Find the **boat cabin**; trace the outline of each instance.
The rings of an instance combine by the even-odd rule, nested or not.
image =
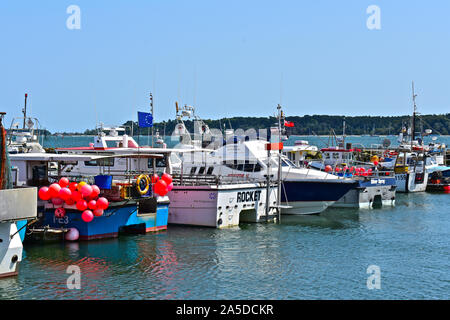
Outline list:
[[[294,146],[284,146],[282,151],[285,156],[297,166],[299,167],[307,165],[306,156],[309,155],[314,155],[318,152],[318,148],[315,146],[311,146],[308,141],[304,140],[298,140],[294,142]]]

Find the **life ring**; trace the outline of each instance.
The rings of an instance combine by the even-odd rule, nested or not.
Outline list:
[[[142,174],[138,176],[136,182],[136,188],[138,192],[142,195],[144,195],[149,191],[150,185],[150,179],[147,175],[143,174]],[[146,184],[142,186],[142,183],[144,183]]]

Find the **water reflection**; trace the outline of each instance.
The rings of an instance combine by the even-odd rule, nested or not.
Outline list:
[[[429,297],[448,298],[448,271],[450,267],[450,249],[448,239],[450,235],[450,216],[447,210],[450,200],[447,194],[398,194],[396,206],[363,210],[330,208],[318,216],[282,216],[281,224],[242,224],[236,228],[220,230],[210,228],[170,226],[167,231],[156,234],[122,236],[118,239],[60,244],[26,246],[19,277],[0,280],[0,298],[5,299],[305,299],[337,299],[420,298]],[[367,267],[373,264],[380,266],[383,278],[381,291],[367,290]],[[65,272],[69,265],[79,265],[81,270],[81,290],[68,290],[66,284],[69,275]]]

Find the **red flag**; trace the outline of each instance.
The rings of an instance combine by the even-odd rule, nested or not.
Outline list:
[[[294,123],[289,121],[284,120],[284,126],[287,127],[294,127]]]

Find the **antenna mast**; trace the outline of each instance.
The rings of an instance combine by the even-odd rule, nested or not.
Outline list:
[[[412,90],[413,108],[412,122],[411,133],[411,147],[415,138],[415,128],[416,130],[415,120],[417,107],[416,106],[416,99],[417,95],[415,94],[414,85],[414,81],[412,81]]]
[[[22,111],[24,116],[23,123],[23,129],[25,129],[26,123],[26,118],[27,114],[26,110],[27,106],[27,93],[25,93],[25,98],[24,107]]]

